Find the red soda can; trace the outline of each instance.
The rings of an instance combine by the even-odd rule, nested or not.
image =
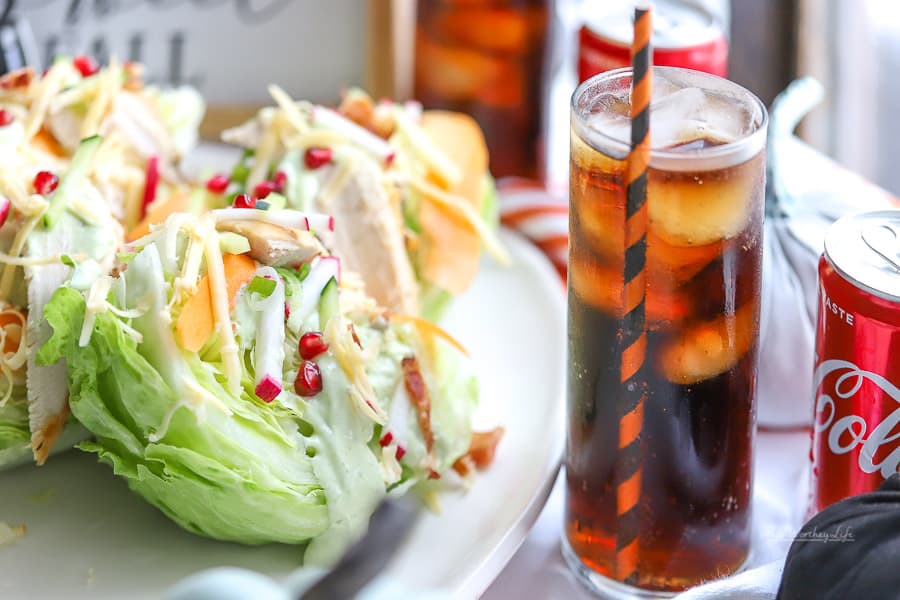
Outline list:
[[[654,5],[654,29],[651,41],[653,52],[653,64],[657,66],[674,66],[706,72],[723,77],[727,76],[728,45],[723,26],[711,13],[700,7],[676,0],[655,0]],[[593,15],[580,29],[578,68],[580,82],[596,74],[618,68],[630,66],[630,48],[633,32],[633,7],[628,3],[620,3],[617,7]]]
[[[809,513],[813,514],[831,504],[849,496],[872,491],[897,470],[900,463],[900,328],[900,209],[859,214],[840,219],[826,232],[824,253],[820,259],[815,371],[814,421],[811,458],[812,464]]]

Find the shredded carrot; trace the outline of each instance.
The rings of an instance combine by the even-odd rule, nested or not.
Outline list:
[[[197,290],[184,304],[176,322],[176,332],[180,345],[185,349],[192,352],[198,352],[216,329],[212,305],[210,284],[208,275],[204,275],[198,283]],[[256,263],[246,255],[224,254],[223,261],[226,279],[226,287],[230,304],[229,308],[233,309],[235,298],[239,290],[251,280],[257,271]]]
[[[167,197],[158,200],[146,207],[146,216],[132,230],[128,232],[127,239],[130,242],[138,239],[150,233],[150,227],[161,223],[165,221],[169,215],[178,212],[188,212],[190,207],[190,202],[191,198],[190,194],[178,191]]]
[[[436,336],[444,340],[453,346],[465,355],[469,356],[468,352],[462,344],[443,329],[437,325],[425,319],[419,317],[404,315],[390,315],[390,319],[395,321],[412,323],[418,330],[421,335],[430,338]]]

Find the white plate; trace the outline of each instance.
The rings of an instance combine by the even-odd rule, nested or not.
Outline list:
[[[443,514],[424,516],[386,573],[414,589],[440,588],[459,598],[472,598],[482,593],[516,551],[537,517],[553,484],[563,447],[565,327],[563,289],[557,274],[539,252],[518,236],[504,230],[501,237],[513,256],[514,266],[503,269],[486,260],[472,289],[453,305],[444,326],[469,349],[477,365],[482,387],[482,405],[476,420],[481,427],[502,423],[508,429],[492,467],[480,476],[468,494],[447,493],[443,499]],[[133,493],[92,455],[76,451],[52,458],[45,467],[22,467],[0,475],[0,522],[27,525],[27,536],[0,548],[0,598],[134,599],[163,597],[166,589],[182,578],[201,569],[224,565],[246,567],[281,579],[298,566],[300,554],[297,548],[277,545],[254,547],[211,541],[183,531]]]

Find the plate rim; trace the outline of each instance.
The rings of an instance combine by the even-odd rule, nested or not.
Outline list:
[[[546,402],[555,402],[557,409],[551,412],[555,415],[553,426],[548,428],[555,437],[550,444],[549,460],[543,482],[533,492],[526,506],[499,541],[483,560],[479,566],[460,581],[454,592],[464,598],[477,598],[483,594],[507,565],[524,542],[545,507],[560,472],[565,448],[565,377],[561,371],[557,384],[556,398],[549,398]],[[564,290],[564,283],[548,258],[530,240],[520,233],[502,225],[498,231],[502,242],[509,248],[516,260],[521,256],[541,282],[540,288],[546,290],[547,301],[555,306],[553,311],[557,316],[558,323],[565,332],[566,318],[566,300]],[[561,366],[566,364],[563,358]]]

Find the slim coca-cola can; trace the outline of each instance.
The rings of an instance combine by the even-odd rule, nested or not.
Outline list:
[[[654,5],[654,30],[652,36],[653,64],[657,66],[673,66],[702,71],[723,77],[727,76],[728,45],[723,26],[710,12],[698,6],[677,0],[655,0]],[[612,7],[604,10],[598,7],[580,29],[578,65],[579,79],[583,81],[596,74],[630,65],[630,48],[633,32],[633,7],[628,3],[618,3]]]
[[[897,470],[900,463],[900,302],[900,209],[865,213],[840,219],[826,232],[824,253],[820,260],[815,370],[814,421],[811,458],[812,466],[809,513],[813,514],[831,504],[849,496],[872,491]]]

